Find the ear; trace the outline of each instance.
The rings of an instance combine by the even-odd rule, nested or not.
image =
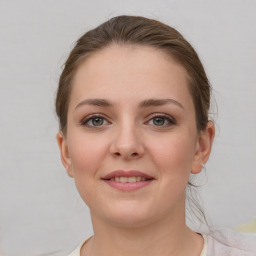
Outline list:
[[[63,133],[64,132],[59,131],[56,137],[60,152],[61,159],[62,163],[65,168],[67,172],[70,177],[73,177],[72,165],[71,160],[69,153],[68,145],[65,137]]]
[[[211,150],[213,141],[215,134],[215,130],[214,123],[210,120],[207,124],[206,129],[200,132],[198,136],[194,158],[193,160],[191,173],[195,174],[200,173],[203,167],[203,166],[207,161],[210,155]]]

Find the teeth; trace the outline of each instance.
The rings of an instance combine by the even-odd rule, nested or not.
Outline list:
[[[136,181],[141,181],[141,177],[136,177]]]
[[[136,177],[128,177],[128,182],[136,182]]]
[[[111,181],[121,182],[122,183],[132,183],[141,181],[145,181],[147,179],[144,177],[139,177],[141,176],[137,177],[133,176],[134,177],[119,177],[111,178]]]
[[[128,178],[126,177],[120,177],[120,181],[121,183],[128,182]]]

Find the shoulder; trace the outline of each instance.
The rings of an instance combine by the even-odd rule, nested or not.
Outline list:
[[[204,235],[207,240],[207,256],[256,256],[256,234],[243,233],[231,230],[225,229],[216,230],[212,231],[208,234]],[[80,251],[82,247],[89,239],[89,238],[84,241],[72,252],[67,256],[80,256]]]
[[[76,249],[69,254],[67,255],[70,256],[80,256],[80,252],[82,247],[90,238],[88,238],[81,243],[79,245]]]
[[[67,255],[70,256],[80,256],[80,252],[82,245],[82,244],[78,246],[74,251]]]
[[[207,255],[212,256],[218,255],[219,256],[256,256],[256,234],[242,233],[235,231],[226,229],[222,229],[220,230],[215,230],[206,235],[207,239],[208,248],[207,253]]]

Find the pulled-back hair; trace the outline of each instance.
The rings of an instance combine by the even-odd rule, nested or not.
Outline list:
[[[72,80],[79,66],[85,61],[87,57],[104,48],[112,44],[122,45],[149,46],[164,52],[175,60],[184,67],[187,72],[189,90],[192,97],[195,109],[197,130],[201,131],[205,129],[208,121],[208,115],[210,104],[211,87],[202,64],[196,52],[192,47],[177,30],[167,25],[155,20],[137,16],[117,16],[105,22],[99,26],[87,32],[78,40],[65,63],[64,68],[59,80],[59,84],[56,99],[56,112],[59,119],[59,128],[65,135],[67,130],[67,116],[72,86]],[[196,197],[193,184],[189,182],[187,198],[188,202],[189,212],[201,221],[207,223],[204,213],[201,208],[200,204]]]
[[[77,69],[82,62],[90,55],[112,44],[125,45],[129,45],[150,46],[163,51],[177,61],[186,69],[188,76],[189,89],[192,96],[196,114],[196,122],[198,131],[205,129],[208,121],[208,113],[210,105],[210,98],[211,88],[202,64],[197,54],[193,48],[178,31],[171,27],[158,21],[143,17],[133,16],[119,16],[111,19],[84,34],[77,42],[70,54],[66,62],[62,73],[60,77],[56,100],[56,112],[59,119],[59,124],[60,130],[66,133],[67,125],[67,115],[72,87],[72,80]]]

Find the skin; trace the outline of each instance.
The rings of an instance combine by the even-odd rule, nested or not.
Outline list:
[[[202,237],[188,228],[185,223],[185,191],[190,173],[200,173],[203,164],[208,160],[214,135],[214,126],[212,122],[208,122],[206,130],[198,132],[196,127],[195,110],[192,98],[188,89],[188,82],[186,70],[174,60],[161,51],[150,47],[140,46],[122,46],[112,45],[95,53],[86,59],[79,67],[74,77],[68,114],[67,132],[65,136],[61,131],[57,135],[57,140],[60,150],[62,162],[69,176],[74,178],[78,190],[82,198],[90,209],[95,234],[82,248],[81,255],[182,255],[200,255],[203,245]],[[109,186],[101,178],[113,171],[120,170],[138,170],[155,178],[149,185],[134,191],[121,191]],[[148,99],[172,99],[158,106],[152,104]],[[89,99],[104,99],[104,103],[95,101],[85,103]],[[96,114],[101,116],[99,120],[87,119]],[[144,107],[140,105],[146,101],[151,103]],[[111,106],[105,105],[106,100]],[[161,119],[156,119],[157,114]]]

